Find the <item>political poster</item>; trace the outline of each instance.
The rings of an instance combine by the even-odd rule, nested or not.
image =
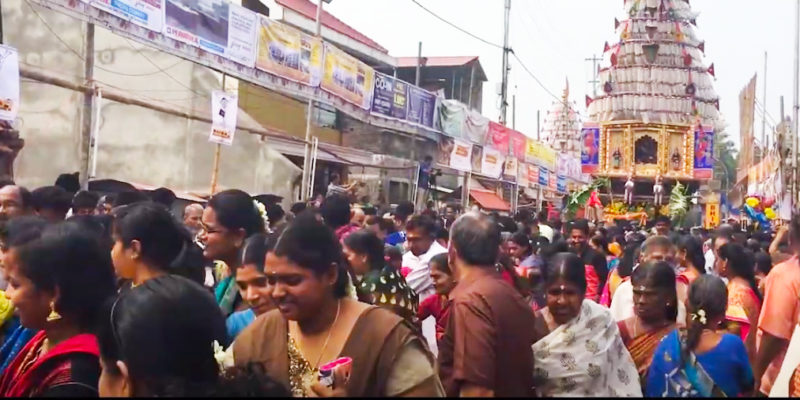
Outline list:
[[[548,186],[549,184],[549,172],[546,168],[540,167],[539,168],[539,180],[538,178],[539,185],[544,186]]]
[[[527,171],[529,184],[532,186],[535,184],[539,184],[539,167],[531,164],[527,164]]]
[[[388,117],[403,120],[407,118],[408,100],[408,89],[410,85],[403,81],[382,73],[376,72],[375,77],[375,85],[373,95],[372,112],[378,114]]]
[[[256,54],[256,35],[257,15],[253,12],[224,0],[166,0],[165,4],[164,19],[165,23],[164,34],[168,37],[200,48],[211,53],[220,55],[249,67],[254,67]]]
[[[502,175],[503,163],[505,158],[503,153],[491,147],[487,146],[483,148],[481,168],[481,172],[483,175],[497,179]]]
[[[291,81],[314,87],[319,86],[321,80],[323,53],[321,40],[289,26],[259,15],[258,32],[258,50],[255,67]]]
[[[163,4],[163,0],[89,0],[90,5],[126,20],[132,23],[157,32],[162,32],[164,15]]]
[[[431,129],[435,129],[435,116],[437,112],[437,100],[436,95],[425,90],[409,84],[408,104],[407,121],[418,124]]]
[[[450,155],[450,167],[457,170],[467,172],[471,172],[472,163],[471,156],[473,147],[471,143],[454,138],[452,151]]]
[[[19,111],[20,97],[20,88],[19,61],[17,49],[4,45],[0,45],[0,120],[14,121]]]
[[[513,130],[501,124],[491,121],[490,121],[487,135],[486,144],[500,150],[504,154],[508,154],[510,151],[510,135]]]
[[[233,143],[237,121],[238,103],[238,99],[237,95],[223,91],[216,90],[212,92],[212,100],[211,104],[212,120],[211,132],[209,138],[210,142],[227,145],[229,146]]]
[[[592,173],[596,171],[599,165],[600,132],[599,126],[595,125],[585,124],[581,131],[581,157],[582,173]]]
[[[694,179],[711,179],[713,175],[714,129],[709,126],[695,128],[694,139]]]
[[[483,149],[481,146],[473,145],[472,148],[471,162],[472,166],[472,172],[478,174],[482,174]]]
[[[321,84],[322,89],[366,110],[371,109],[374,81],[374,71],[371,67],[328,43],[323,43],[324,51],[323,74]]]

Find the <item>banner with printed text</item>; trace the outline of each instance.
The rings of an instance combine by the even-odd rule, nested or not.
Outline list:
[[[527,167],[527,164],[521,163],[520,164],[518,170],[517,181],[516,181],[519,186],[519,187],[524,188],[529,186]]]
[[[528,138],[526,146],[525,158],[526,162],[532,163],[548,169],[551,171],[556,171],[556,152],[552,149],[543,144]]]
[[[511,180],[515,180],[518,175],[518,172],[520,164],[517,158],[510,156],[506,156],[504,165],[503,174],[504,179]]]
[[[209,138],[210,142],[227,145],[232,145],[234,138],[237,121],[238,105],[238,99],[237,95],[223,91],[216,90],[212,92],[211,110],[212,114],[212,121],[211,130]]]
[[[483,148],[481,171],[482,174],[496,179],[502,175],[503,165],[505,158],[503,153],[491,147],[487,146]]]
[[[538,183],[543,186],[548,186],[549,184],[549,172],[546,168],[540,167],[539,168],[539,176]]]
[[[567,191],[567,181],[566,177],[562,176],[557,176],[556,186],[556,190],[560,193],[566,193]]]
[[[467,172],[471,171],[472,163],[472,144],[468,142],[456,139],[454,139],[452,151],[450,157],[450,167],[457,170]]]
[[[554,191],[557,189],[557,178],[555,174],[554,173],[550,173],[548,177],[549,178],[548,185],[549,188]]]
[[[430,129],[435,129],[437,110],[437,99],[436,95],[418,87],[408,84],[408,102],[407,121],[418,124]]]
[[[230,3],[226,0],[166,0],[165,4],[164,19],[165,24],[164,33],[167,37],[198,47],[208,52],[223,56],[236,62],[249,67],[255,67],[256,50],[257,14],[243,7]]]
[[[283,78],[310,86],[318,86],[321,81],[323,52],[321,40],[292,27],[272,20],[259,15],[258,34],[258,54],[255,67]]]
[[[164,12],[163,9],[164,0],[89,0],[89,4],[95,7],[150,30],[162,33]]]
[[[534,184],[535,185],[539,184],[539,173],[540,167],[531,164],[527,164],[527,171],[529,184],[532,188]]]
[[[593,173],[599,168],[600,131],[600,127],[595,124],[585,124],[581,131],[581,164],[583,173]]]
[[[486,144],[500,150],[504,154],[509,154],[510,150],[510,137],[512,130],[504,125],[491,121],[489,123]]]
[[[408,100],[408,89],[409,85],[405,82],[380,72],[376,72],[372,107],[371,112],[395,119],[405,120],[407,116]]]
[[[694,141],[694,179],[711,179],[713,175],[714,134],[713,127],[707,126],[695,128]]]
[[[321,88],[353,104],[366,110],[371,109],[374,81],[374,71],[371,67],[328,43],[324,43],[324,64]]]
[[[513,154],[518,160],[525,160],[526,151],[527,143],[527,138],[522,133],[514,131],[510,131],[510,136],[511,146]]]

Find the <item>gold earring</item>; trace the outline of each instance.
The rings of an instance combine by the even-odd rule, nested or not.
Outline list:
[[[49,322],[53,322],[61,319],[62,317],[59,313],[55,311],[54,302],[55,301],[51,301],[50,304],[50,313],[47,317],[46,321]]]

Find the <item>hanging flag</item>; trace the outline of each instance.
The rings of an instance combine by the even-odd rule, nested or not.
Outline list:
[[[208,141],[229,146],[233,143],[237,121],[238,103],[238,99],[237,95],[222,91],[216,90],[212,92],[211,110],[212,116],[211,132]]]
[[[715,73],[714,64],[712,63],[708,68],[707,70],[709,74],[715,77]]]
[[[714,104],[717,110],[721,109],[720,108],[720,103],[719,99],[716,99],[714,102]]]
[[[620,23],[618,19],[616,17],[614,20],[615,30],[619,27]]]
[[[696,47],[704,53],[705,51],[705,42],[702,42]]]
[[[604,48],[603,53],[608,52],[610,50],[610,46],[608,42],[606,41],[604,45]]]
[[[593,101],[593,100],[590,96],[586,95],[585,98],[586,104],[587,109]]]

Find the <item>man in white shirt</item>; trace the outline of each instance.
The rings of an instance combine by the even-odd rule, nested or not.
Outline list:
[[[420,302],[429,296],[435,294],[429,263],[432,258],[438,254],[447,253],[447,249],[437,243],[435,239],[436,225],[432,218],[425,216],[414,216],[406,223],[406,244],[409,250],[403,255],[401,267],[411,269],[405,278],[408,285],[417,293]],[[422,332],[427,341],[432,352],[437,355],[437,348],[435,325],[435,320],[432,316],[422,322]]]
[[[665,261],[675,266],[675,248],[671,241],[665,236],[654,236],[647,239],[642,246],[641,263],[636,267],[640,267],[650,261]],[[627,280],[618,286],[613,296],[611,305],[609,310],[616,321],[622,321],[634,316],[633,286],[630,280]],[[678,315],[676,320],[679,326],[685,326],[686,311],[685,306],[685,302],[688,288],[680,282],[676,282],[676,286],[678,302]]]

